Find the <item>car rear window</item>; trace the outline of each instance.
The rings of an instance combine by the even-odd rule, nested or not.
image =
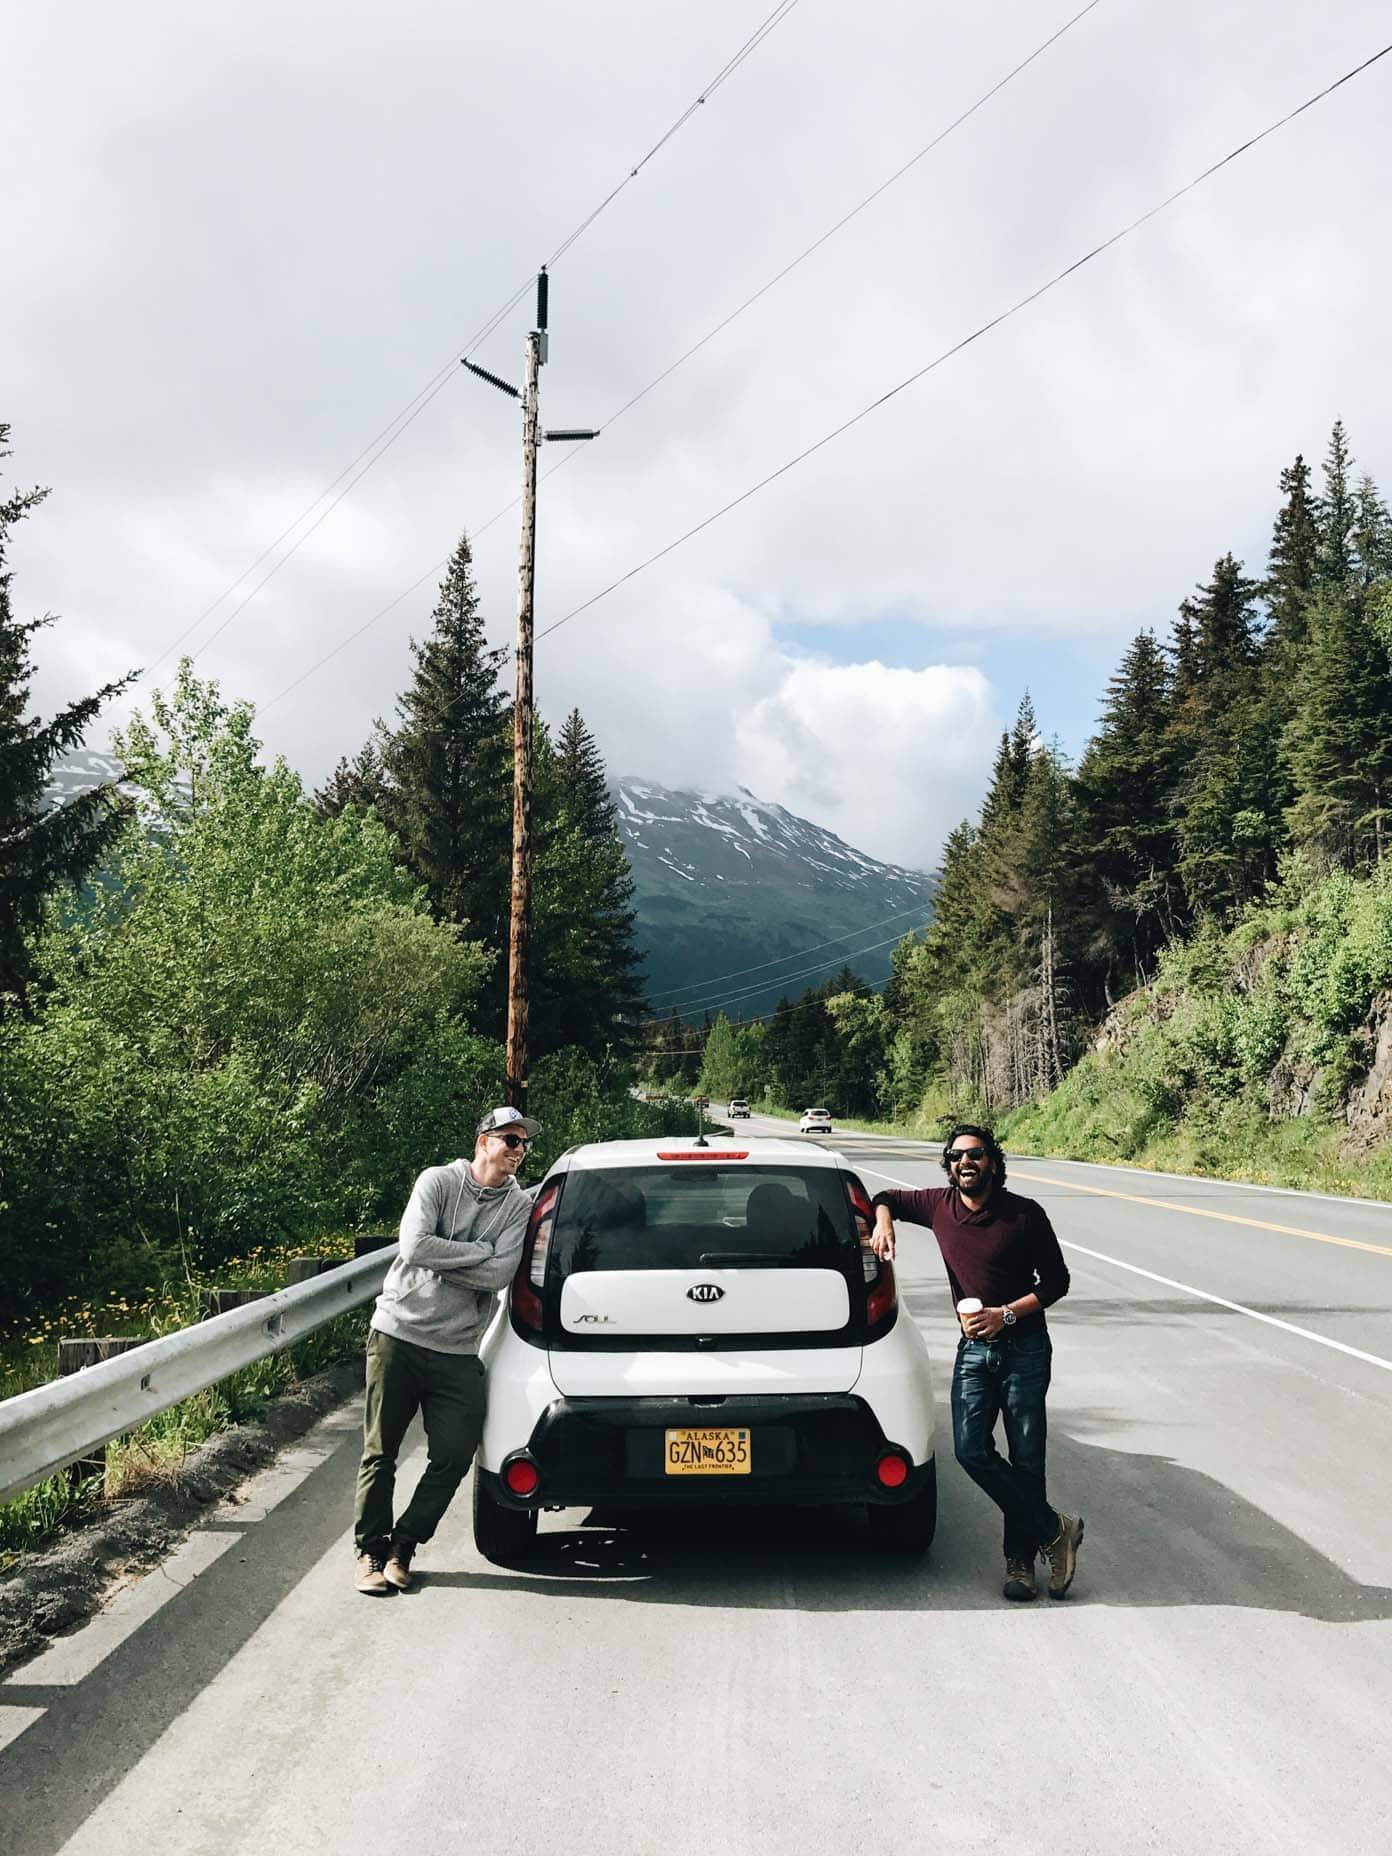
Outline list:
[[[835,1169],[691,1163],[611,1170],[577,1169],[566,1177],[550,1251],[550,1272],[553,1285],[580,1271],[731,1267],[829,1268],[860,1276],[859,1242],[841,1176]]]

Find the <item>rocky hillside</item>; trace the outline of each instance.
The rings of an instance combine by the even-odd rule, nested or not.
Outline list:
[[[1020,1151],[1139,1162],[1174,1170],[1392,1198],[1392,868],[1390,862],[1359,878],[1340,871],[1318,879],[1297,863],[1260,903],[1250,905],[1226,929],[1209,924],[1163,953],[1154,980],[1119,1003],[1080,1062],[1052,1094],[1008,1117],[1003,1126]]]
[[[636,888],[640,945],[645,953],[648,994],[657,1012],[715,1010],[724,1004],[731,1015],[766,1013],[784,991],[792,996],[828,977],[845,961],[874,985],[887,977],[893,942],[930,917],[935,880],[927,874],[877,862],[824,829],[740,788],[730,796],[670,788],[626,777],[610,785]],[[780,962],[727,980],[720,976]]]

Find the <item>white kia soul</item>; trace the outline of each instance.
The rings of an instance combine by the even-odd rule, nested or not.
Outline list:
[[[621,1507],[857,1503],[867,1509],[872,1538],[889,1550],[923,1552],[936,1524],[934,1413],[927,1348],[915,1322],[900,1313],[893,1270],[868,1247],[873,1212],[865,1188],[838,1153],[785,1139],[727,1138],[704,1145],[674,1138],[581,1145],[560,1156],[536,1196],[519,1270],[482,1349],[488,1375],[488,1413],[474,1475],[474,1525],[478,1550],[491,1561],[510,1562],[527,1553],[542,1509],[603,1504]]]

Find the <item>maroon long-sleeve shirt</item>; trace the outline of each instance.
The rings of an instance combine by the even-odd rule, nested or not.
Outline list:
[[[893,1219],[927,1226],[933,1231],[945,1264],[954,1302],[973,1295],[992,1308],[1033,1293],[1046,1308],[1067,1293],[1071,1279],[1056,1236],[1044,1209],[1036,1202],[999,1188],[978,1212],[966,1204],[955,1186],[889,1191],[875,1195],[874,1205],[886,1205]],[[1016,1333],[1024,1334],[1045,1327],[1043,1312],[1019,1316]]]

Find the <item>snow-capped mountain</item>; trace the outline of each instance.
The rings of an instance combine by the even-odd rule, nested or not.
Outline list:
[[[124,769],[121,762],[113,755],[83,748],[74,750],[53,765],[44,795],[44,805],[49,807],[69,803],[98,786],[113,782],[120,784]]]
[[[874,985],[886,978],[894,941],[929,919],[935,879],[924,873],[878,862],[822,828],[741,788],[731,795],[669,789],[646,780],[622,777],[609,787],[635,882],[639,942],[646,956],[645,980],[650,1002],[661,1015],[674,1004],[688,1016],[723,1007],[733,1016],[766,1013],[784,993],[794,996],[847,964]]]
[[[824,829],[741,788],[729,795],[669,789],[646,779],[612,780],[610,791],[635,884],[638,943],[645,956],[644,982],[650,1005],[662,1016],[675,1007],[689,1017],[724,1009],[732,1016],[757,1016],[847,966],[875,986],[887,978],[894,941],[930,919],[935,882],[928,874],[878,862]],[[122,764],[110,754],[80,748],[55,766],[46,796],[48,804],[64,804],[100,783],[119,780]]]

